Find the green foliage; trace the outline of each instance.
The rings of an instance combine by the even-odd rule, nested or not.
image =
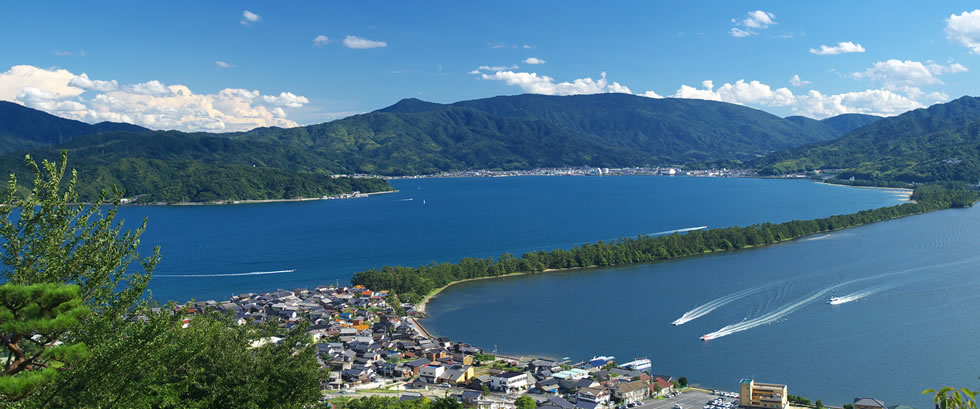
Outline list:
[[[683,377],[678,378],[678,382],[681,387],[685,387],[688,386],[688,380],[686,377],[682,376]]]
[[[801,405],[810,405],[811,401],[808,399],[804,397],[796,395],[789,394],[788,393],[787,398],[789,402],[794,403]]]
[[[850,403],[848,403],[843,405],[843,409],[854,409],[854,405]]]
[[[515,400],[515,405],[517,409],[533,409],[537,406],[535,401],[530,396],[526,395],[522,395]]]
[[[475,359],[480,362],[485,364],[493,361],[496,359],[495,355],[491,354],[483,353],[476,353],[478,354],[474,354],[474,359]]]
[[[945,387],[938,390],[930,389],[924,390],[921,394],[934,394],[934,400],[936,409],[977,409],[976,398],[978,391],[974,391],[966,388],[962,388],[958,390],[952,387]]]
[[[321,124],[288,129],[262,128],[231,137],[235,139],[258,141],[280,141],[290,147],[301,146],[331,160],[347,171],[391,175],[423,174],[466,169],[527,169],[536,167],[665,165],[731,159],[748,160],[771,151],[833,138],[839,135],[833,128],[820,123],[800,124],[751,108],[712,101],[673,99],[652,99],[623,94],[566,96],[522,95],[490,98],[443,105],[408,99],[378,111]]]
[[[951,102],[905,113],[896,117],[886,118],[858,129],[837,140],[796,148],[766,156],[751,163],[763,174],[776,175],[816,169],[845,169],[837,177],[842,180],[855,179],[856,184],[891,186],[899,184],[951,181],[977,183],[980,178],[980,98],[963,97]]]
[[[825,407],[822,401],[823,400],[818,399],[814,404],[818,409],[823,408]]]
[[[916,202],[811,220],[796,220],[778,224],[766,223],[747,226],[694,231],[663,236],[641,236],[578,246],[570,249],[560,249],[525,253],[519,259],[508,253],[496,259],[465,258],[456,263],[434,263],[418,267],[388,266],[354,274],[352,282],[374,289],[396,291],[401,294],[410,293],[427,294],[454,281],[484,277],[494,277],[516,273],[538,273],[546,270],[618,265],[668,260],[718,251],[727,251],[772,244],[809,235],[951,207],[955,204],[974,203],[980,196],[977,192],[961,188],[936,185],[924,185],[917,188]]]
[[[433,409],[433,402],[427,398],[416,400],[409,400],[401,401],[397,398],[380,396],[371,396],[351,400],[343,404],[338,404],[338,408],[347,409]]]
[[[65,330],[58,339],[70,348],[40,357],[60,361],[58,375],[38,385],[19,405],[24,408],[49,407],[214,408],[221,407],[264,408],[303,408],[318,402],[320,381],[323,377],[304,325],[285,332],[274,325],[262,327],[232,325],[228,316],[196,317],[187,328],[182,328],[183,315],[170,312],[177,306],[170,304],[157,314],[148,310],[144,289],[159,258],[156,248],[151,256],[142,259],[136,250],[146,222],[135,231],[122,232],[122,225],[114,220],[118,208],[79,205],[74,172],[67,184],[62,183],[67,161],[64,155],[59,165],[45,161],[40,167],[28,160],[35,173],[33,189],[26,196],[17,194],[13,177],[0,206],[0,239],[4,244],[0,253],[0,281],[17,285],[55,285],[74,284],[79,301],[66,303],[67,314],[82,306],[93,314],[77,324],[63,319],[44,328],[51,330]],[[274,335],[284,338],[283,342],[249,349],[250,342]],[[128,269],[137,263],[136,272]]]
[[[6,351],[7,358],[0,377],[0,398],[7,401],[17,401],[25,398],[41,387],[53,381],[60,370],[89,357],[89,351],[84,343],[69,345],[58,341],[68,331],[77,329],[81,323],[90,313],[89,307],[83,305],[78,294],[78,285],[36,284],[31,285],[3,284],[0,288],[0,343]]]
[[[394,309],[396,315],[401,316],[405,316],[406,312],[404,307],[402,306],[402,302],[397,295],[393,292],[391,292],[386,299],[386,303]]]

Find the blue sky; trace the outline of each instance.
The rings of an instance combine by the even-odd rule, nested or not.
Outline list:
[[[980,39],[980,11],[974,2],[951,1],[926,4],[915,2],[626,2],[611,4],[568,2],[287,2],[102,2],[98,8],[73,2],[55,6],[22,2],[6,5],[0,20],[0,34],[4,40],[0,54],[0,98],[91,123],[106,120],[131,122],[157,129],[232,131],[267,125],[289,126],[316,123],[384,107],[406,97],[445,102],[530,92],[552,94],[627,92],[647,96],[715,99],[754,107],[782,116],[798,114],[819,118],[849,112],[892,115],[977,92]]]

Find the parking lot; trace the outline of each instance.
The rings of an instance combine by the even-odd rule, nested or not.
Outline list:
[[[679,405],[684,409],[701,409],[710,401],[720,397],[712,394],[696,391],[688,391],[672,398],[646,401],[644,404],[633,409],[672,409],[674,405]],[[727,403],[737,399],[729,398],[724,398]]]

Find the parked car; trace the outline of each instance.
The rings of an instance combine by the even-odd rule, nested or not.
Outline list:
[[[679,404],[675,404],[672,409],[683,409],[681,405]]]

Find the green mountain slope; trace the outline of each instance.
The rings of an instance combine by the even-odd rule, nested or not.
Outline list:
[[[334,169],[396,175],[481,168],[517,169],[538,167],[674,165],[713,161],[753,159],[769,152],[813,142],[833,139],[840,134],[824,124],[800,124],[748,107],[712,101],[676,99],[654,99],[623,94],[600,94],[573,96],[518,95],[442,104],[406,99],[384,109],[327,123],[288,129],[264,128],[229,136],[237,140],[279,141],[309,149],[331,160]]]
[[[177,132],[151,132],[136,134],[116,132],[78,137],[69,143],[58,146],[32,149],[29,154],[37,160],[57,160],[61,149],[69,150],[69,166],[84,174],[79,189],[82,200],[94,200],[102,190],[114,185],[120,188],[127,197],[139,197],[141,202],[200,202],[238,200],[284,199],[342,194],[353,191],[372,192],[392,190],[385,180],[342,177],[336,178],[321,169],[328,164],[310,152],[286,149],[280,144],[234,140],[203,134],[188,134]],[[30,173],[23,163],[24,151],[0,156],[0,168],[15,173],[20,181],[29,182]]]
[[[782,174],[822,168],[846,169],[840,177],[866,181],[887,181],[920,182],[953,180],[976,182],[980,176],[980,98],[964,97],[950,102],[908,112],[895,117],[882,119],[859,128],[837,140],[792,149],[774,154],[752,163],[764,174]]]
[[[93,125],[78,121],[62,118],[14,103],[0,100],[0,154],[34,147],[66,143],[79,136],[98,133],[122,131],[133,132],[145,132],[150,130],[131,124],[104,122]]]

